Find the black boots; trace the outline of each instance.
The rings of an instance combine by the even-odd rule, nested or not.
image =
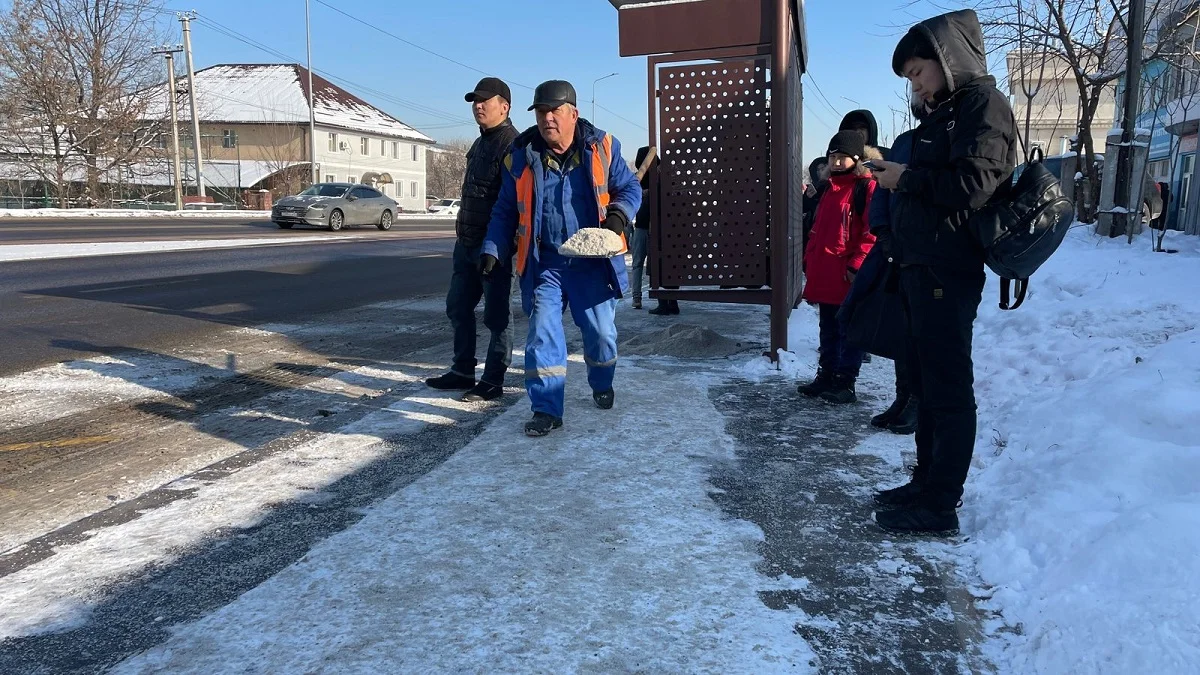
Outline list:
[[[426,385],[432,388],[440,390],[470,390],[474,388],[476,384],[474,378],[465,377],[461,375],[451,372],[441,376],[433,378],[429,378],[425,380]]]
[[[916,433],[917,427],[919,404],[919,400],[915,397],[909,397],[907,403],[899,414],[888,424],[886,428],[893,433],[903,435],[911,435]]]
[[[611,389],[603,392],[593,392],[593,398],[596,405],[601,409],[607,410],[612,408],[614,404],[615,394],[614,390]]]
[[[888,427],[901,413],[907,405],[910,397],[898,394],[897,397],[889,407],[883,412],[871,418],[870,422],[872,426],[883,429]]]
[[[855,389],[856,378],[845,375],[834,375],[832,381],[830,388],[824,392],[820,394],[820,397],[827,402],[840,405],[850,404],[857,401]]]
[[[680,313],[678,301],[676,300],[659,300],[657,307],[648,311],[649,314],[661,316],[670,315],[677,315]]]
[[[545,436],[553,430],[561,428],[563,424],[562,418],[553,416],[549,414],[541,412],[535,412],[531,420],[525,424],[524,430],[526,435],[532,437],[540,437]]]
[[[495,400],[503,395],[503,389],[501,386],[484,382],[480,382],[459,399],[464,402],[479,402]]]
[[[910,482],[898,487],[878,492],[874,495],[874,504],[887,509],[895,509],[908,507],[918,503],[923,492],[923,485],[914,478]]]
[[[815,379],[810,383],[798,386],[797,391],[801,394],[810,397],[817,397],[829,390],[833,384],[833,375],[829,372],[818,368]]]

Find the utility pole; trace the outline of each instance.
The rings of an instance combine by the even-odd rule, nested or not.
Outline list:
[[[182,179],[180,169],[180,150],[177,105],[177,94],[174,64],[174,54],[183,50],[181,44],[174,47],[165,46],[152,50],[154,54],[164,54],[167,72],[168,98],[171,121],[173,172],[173,178],[175,194],[176,210],[178,211],[183,209]]]
[[[195,82],[190,33],[190,21],[195,18],[195,14],[191,12],[178,13],[179,20],[181,21],[188,78],[190,104],[196,173],[197,194],[201,197],[205,197],[205,188],[203,176],[203,162],[202,158],[200,126],[197,109]]]
[[[310,15],[310,0],[305,0],[306,37],[307,51],[308,106],[309,110],[310,150],[311,185],[318,183],[318,171],[316,157],[315,116],[313,83],[311,30]]]
[[[1110,236],[1134,232],[1141,217],[1140,199],[1130,199],[1140,194],[1141,186],[1140,177],[1134,175],[1135,156],[1136,122],[1139,113],[1141,95],[1142,47],[1145,17],[1145,0],[1131,0],[1127,19],[1128,33],[1128,51],[1123,102],[1122,139],[1118,157],[1118,167],[1114,206],[1123,207],[1123,211],[1114,208]]]

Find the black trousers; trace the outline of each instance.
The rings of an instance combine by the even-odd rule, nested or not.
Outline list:
[[[930,507],[951,510],[961,497],[973,454],[977,426],[972,357],[973,324],[981,301],[985,278],[982,268],[977,272],[965,272],[937,267],[912,265],[901,269],[901,289],[908,324],[907,363],[912,392],[920,401],[916,438],[917,466],[914,478],[925,483]]]

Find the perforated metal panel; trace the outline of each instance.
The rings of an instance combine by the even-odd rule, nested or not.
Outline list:
[[[767,63],[763,58],[698,65],[663,67],[659,69],[659,118],[661,127],[660,206],[659,216],[661,244],[660,277],[662,286],[754,286],[768,284],[769,236],[768,186],[769,166],[769,125]]]

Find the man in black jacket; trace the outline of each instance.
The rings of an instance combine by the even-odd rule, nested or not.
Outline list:
[[[907,165],[885,162],[875,174],[880,186],[897,193],[893,257],[901,266],[901,289],[908,321],[910,378],[921,400],[916,434],[917,466],[911,483],[876,495],[876,522],[887,530],[917,533],[950,533],[958,531],[957,508],[972,458],[976,432],[976,405],[973,386],[972,332],[985,281],[983,252],[966,227],[970,216],[990,200],[1004,198],[1011,190],[1011,176],[1017,159],[1015,123],[1009,103],[987,71],[981,27],[974,11],[963,10],[931,18],[914,26],[901,40],[893,56],[893,71],[910,81],[914,97],[923,101],[929,113],[914,132],[911,158]]]
[[[502,395],[505,374],[511,362],[512,342],[510,299],[512,280],[511,260],[502,261],[486,280],[479,271],[479,257],[493,208],[500,191],[502,162],[518,132],[509,119],[511,96],[509,87],[500,79],[488,77],[483,79],[464,99],[471,103],[475,119],[480,127],[480,136],[467,153],[468,161],[456,224],[457,239],[453,254],[453,272],[446,302],[447,314],[454,331],[454,362],[448,374],[426,380],[427,386],[442,390],[468,390],[461,400],[470,402],[492,400]],[[476,360],[476,309],[482,297],[484,301],[484,324],[491,333],[483,374],[477,385],[475,378]]]

